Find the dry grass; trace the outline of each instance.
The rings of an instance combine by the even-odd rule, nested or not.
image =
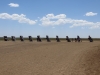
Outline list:
[[[37,42],[35,41],[31,42],[27,41],[23,42],[17,41],[16,42],[8,41],[9,42],[0,41],[0,75],[99,75],[100,73],[100,42],[96,42],[98,41],[92,43],[88,42],[83,42],[79,43],[71,42],[69,43],[65,41],[59,42],[59,43],[54,41],[50,42],[42,41],[44,42]]]

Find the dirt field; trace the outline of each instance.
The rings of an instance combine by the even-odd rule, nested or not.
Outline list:
[[[31,42],[27,41],[23,42],[18,41],[14,42],[10,41],[4,42],[5,41],[0,41],[0,75],[100,75],[100,42],[95,42],[91,43],[87,41],[85,42],[79,42],[81,43],[75,42],[71,42],[69,43],[65,41],[59,42],[51,41],[53,42],[47,42],[45,41],[41,42],[37,42],[35,41]]]

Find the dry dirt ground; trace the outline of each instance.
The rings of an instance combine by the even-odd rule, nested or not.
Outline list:
[[[100,75],[100,40],[98,43],[97,41],[92,43],[88,42],[89,41],[83,42],[79,42],[81,43],[75,42],[71,42],[69,43],[65,41],[59,42],[54,41],[50,42],[42,41],[44,42],[37,42],[35,41],[31,42],[27,41],[23,42],[19,41],[14,42],[10,41],[4,42],[5,41],[0,41],[0,75]]]

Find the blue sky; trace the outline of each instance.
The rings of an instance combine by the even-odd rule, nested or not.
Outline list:
[[[11,35],[18,37],[21,35],[25,36],[23,37],[27,37],[30,35],[33,37],[37,37],[35,36],[39,35],[42,37],[46,37],[44,36],[49,35],[49,37],[56,37],[56,35],[57,35],[62,38],[64,38],[67,36],[75,38],[78,35],[83,38],[87,38],[90,34],[92,38],[100,38],[100,33],[99,35],[100,27],[100,0],[0,0],[0,37],[2,37],[6,35],[10,37]]]

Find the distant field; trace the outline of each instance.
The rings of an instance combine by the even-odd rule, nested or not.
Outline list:
[[[81,38],[83,42],[84,41],[88,41],[88,38]],[[100,41],[100,38],[93,38],[94,41]],[[64,41],[65,40],[66,42],[66,38],[61,38],[59,39]],[[50,40],[56,40],[56,38],[50,38]],[[38,38],[34,37],[33,36],[33,40],[36,40]],[[1,42],[3,39],[4,41],[3,37],[0,37]],[[18,38],[17,36],[16,40],[20,40],[19,36]],[[25,36],[24,40],[28,40],[27,36],[26,38]],[[47,40],[45,38],[41,38],[43,40]],[[8,37],[9,40],[11,40],[11,37]],[[68,38],[71,40],[73,38]],[[73,39],[74,41],[74,38]]]

